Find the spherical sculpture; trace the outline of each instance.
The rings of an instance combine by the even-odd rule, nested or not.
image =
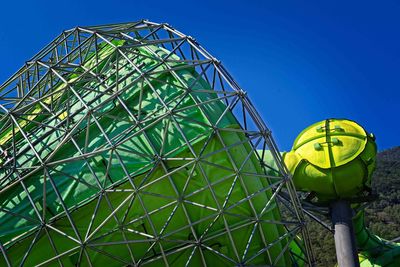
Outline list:
[[[353,121],[342,119],[329,119],[314,124],[303,130],[295,140],[292,150],[288,153],[284,154],[284,160],[292,174],[296,188],[303,191],[314,193],[320,202],[327,202],[338,199],[353,199],[363,195],[365,192],[370,190],[371,180],[371,176],[375,168],[376,146],[373,135],[368,133],[359,125]]]
[[[141,21],[132,23],[76,28],[64,32],[35,56],[0,88],[0,266],[226,266],[267,265],[288,266],[312,261],[301,211],[294,187],[285,170],[269,132],[248,98],[218,61],[191,38],[165,24]],[[268,175],[269,166],[263,165],[264,153],[257,154],[257,148],[272,150],[278,168],[275,176]],[[289,214],[288,219],[282,219],[281,210]]]

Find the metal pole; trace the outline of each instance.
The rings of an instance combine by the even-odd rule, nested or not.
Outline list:
[[[349,202],[343,200],[339,200],[332,203],[331,206],[332,222],[334,226],[334,236],[337,259],[339,267],[359,267],[360,265],[358,259],[356,244],[355,239],[354,231],[352,223],[352,210]]]

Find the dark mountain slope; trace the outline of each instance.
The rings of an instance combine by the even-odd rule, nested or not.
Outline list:
[[[369,204],[366,210],[366,215],[367,225],[373,233],[388,240],[400,237],[400,146],[377,153],[377,167],[374,173],[372,183],[373,190],[378,196],[377,200]],[[321,226],[315,222],[310,222],[310,234],[317,260],[317,265],[322,267],[333,266],[336,264],[335,248],[334,249],[333,235],[331,234]]]

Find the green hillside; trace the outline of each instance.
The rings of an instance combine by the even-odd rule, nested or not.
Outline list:
[[[373,191],[378,195],[379,199],[371,203],[366,209],[366,214],[367,224],[373,233],[388,240],[392,240],[400,236],[400,147],[396,147],[391,149],[380,152],[377,156],[377,167],[372,179]],[[336,262],[335,250],[334,246],[333,235],[320,225],[313,221],[309,227],[311,238],[316,256],[318,266],[334,266]]]
[[[373,189],[378,195],[379,199],[371,204],[366,210],[367,212],[368,225],[372,232],[386,239],[391,240],[400,236],[400,147],[396,147],[379,153],[378,156],[377,168],[374,175],[373,184]]]

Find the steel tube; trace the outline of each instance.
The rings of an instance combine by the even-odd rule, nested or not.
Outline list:
[[[334,228],[334,234],[335,246],[338,264],[339,267],[358,267],[360,266],[358,258],[356,245],[354,231],[352,223],[352,210],[349,202],[343,200],[339,200],[332,203],[331,206],[331,217]]]

